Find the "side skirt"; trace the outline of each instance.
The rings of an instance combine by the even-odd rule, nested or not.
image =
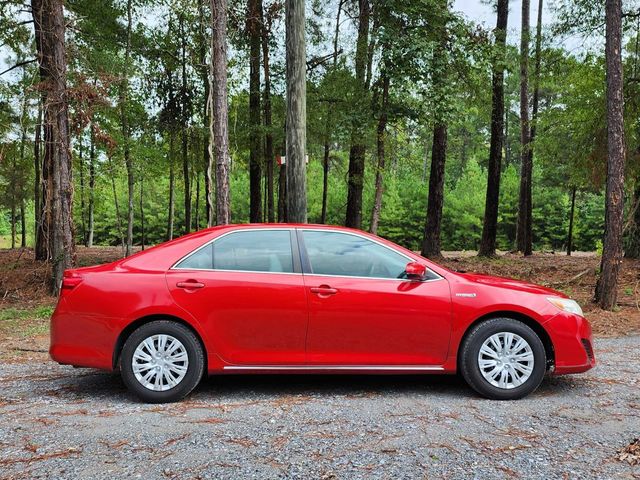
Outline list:
[[[396,373],[439,372],[444,372],[443,366],[417,365],[295,365],[291,366],[283,365],[225,365],[222,369],[226,372],[264,372],[285,373],[289,372],[310,373],[331,373],[340,372],[379,373],[392,372]]]

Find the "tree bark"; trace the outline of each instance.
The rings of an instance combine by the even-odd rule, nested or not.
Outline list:
[[[181,59],[182,75],[181,98],[181,136],[183,177],[184,185],[184,233],[189,233],[191,230],[191,195],[188,150],[188,131],[187,133],[189,114],[187,104],[187,98],[188,94],[187,90],[186,55],[186,35],[184,29],[184,15],[180,15],[179,22],[179,26],[181,37]]]
[[[226,38],[227,18],[227,0],[211,0],[212,38],[211,84],[212,98],[212,121],[210,125],[210,147],[212,151],[211,156],[215,158],[216,164],[216,212],[217,224],[228,224],[231,220],[229,178],[230,162],[228,140],[228,115],[227,92],[227,42]]]
[[[265,154],[264,156],[266,168],[266,199],[267,221],[271,223],[275,222],[274,189],[274,151],[272,127],[271,96],[270,51],[269,46],[269,42],[271,26],[271,19],[264,15],[262,3],[260,0],[260,6],[261,22],[262,26],[261,33],[263,64],[264,80],[264,92],[263,107],[265,134]]]
[[[575,207],[576,193],[577,189],[574,185],[571,192],[571,202],[570,213],[569,226],[567,240],[567,249],[566,253],[568,257],[571,255],[573,247],[573,233],[574,221]]]
[[[144,208],[143,202],[144,190],[144,177],[145,176],[141,175],[140,180],[140,193],[139,198],[140,218],[141,240],[141,249],[144,250],[145,248],[145,231]]]
[[[213,202],[213,162],[210,150],[210,129],[211,104],[210,67],[207,61],[207,51],[210,50],[210,42],[207,41],[207,32],[206,30],[207,20],[204,7],[208,0],[198,0],[200,36],[199,40],[200,54],[200,61],[199,70],[204,91],[203,97],[204,101],[202,107],[203,123],[206,127],[204,132],[203,147],[202,151],[203,155],[204,175],[204,192],[206,223],[207,227],[211,227],[214,223],[215,208]]]
[[[287,222],[287,203],[286,180],[286,164],[281,165],[279,170],[278,187],[278,223]]]
[[[11,248],[12,250],[16,248],[17,225],[16,208],[16,199],[14,194],[12,194],[11,203],[10,219],[11,239]],[[16,166],[14,161],[14,167]],[[14,172],[15,172],[15,168],[14,168]]]
[[[25,202],[23,197],[20,202],[20,209],[21,231],[21,248],[25,248],[26,246],[26,223],[25,206]]]
[[[250,199],[250,222],[257,223],[262,221],[261,183],[262,173],[261,135],[260,90],[260,51],[261,47],[260,22],[260,0],[248,0],[247,21],[247,28],[250,46],[249,101],[250,144],[249,161]]]
[[[490,149],[489,154],[485,208],[482,236],[478,255],[488,257],[496,255],[496,243],[502,158],[504,139],[504,119],[505,115],[504,100],[504,77],[508,15],[508,0],[499,0],[497,7],[497,20],[495,32],[495,56],[493,60],[492,85],[492,103]]]
[[[323,162],[323,180],[322,207],[320,223],[325,224],[327,219],[328,180],[330,156],[330,146],[332,130],[332,124],[333,102],[328,101],[327,104],[327,116],[325,122],[325,136]],[[335,69],[337,65],[338,55],[338,43],[340,28],[340,19],[343,6],[345,0],[340,0],[337,11],[333,42],[333,68]]]
[[[46,196],[51,198],[49,225],[46,230],[50,234],[49,243],[49,252],[52,263],[52,292],[58,295],[64,270],[73,266],[75,259],[75,247],[72,214],[72,195],[73,191],[69,133],[68,103],[66,79],[65,24],[62,1],[58,0],[32,0],[31,9],[35,27],[41,83],[44,89],[44,111],[45,163],[50,168],[51,176],[50,190]]]
[[[613,310],[616,305],[619,270],[622,260],[622,245],[624,198],[625,151],[624,136],[624,111],[622,51],[622,9],[621,0],[606,0],[605,14],[606,20],[606,41],[605,48],[606,70],[607,140],[607,167],[605,221],[605,230],[601,263],[601,273],[596,286],[595,298],[602,309]]]
[[[85,212],[86,208],[85,201],[85,182],[84,177],[85,163],[83,155],[83,145],[82,141],[83,133],[82,131],[79,136],[78,149],[78,156],[80,180],[80,211],[81,233],[83,243],[86,247],[87,235],[86,225],[85,218]]]
[[[520,52],[520,113],[521,135],[521,174],[517,228],[517,249],[527,256],[532,254],[531,221],[531,195],[532,167],[530,153],[530,130],[528,92],[528,75],[530,32],[529,22],[530,18],[530,0],[522,0],[522,9],[521,39]]]
[[[383,191],[383,177],[385,166],[385,148],[386,128],[388,113],[389,76],[384,71],[381,73],[382,81],[382,92],[381,107],[377,129],[377,156],[378,162],[376,171],[375,190],[374,204],[372,212],[370,227],[370,233],[377,234],[381,211]]]
[[[167,235],[166,233],[167,240],[172,240],[174,235],[174,224],[175,202],[175,169],[174,165],[175,151],[175,131],[172,126],[169,133],[169,151],[168,155],[169,171],[169,203],[168,208],[167,231]]]
[[[287,209],[288,221],[298,223],[307,223],[306,164],[306,64],[305,19],[305,0],[286,0],[285,7],[286,37],[286,73],[287,95],[286,134],[286,157]]]
[[[44,245],[41,229],[42,217],[42,212],[41,191],[43,183],[41,169],[42,164],[41,151],[42,111],[42,96],[38,103],[37,121],[35,127],[34,150],[34,216],[35,220],[34,224],[35,242],[35,256],[36,260],[47,260],[46,249],[42,249]]]
[[[94,237],[94,227],[95,221],[94,217],[95,199],[95,128],[93,119],[92,117],[90,125],[90,139],[89,162],[89,195],[88,218],[88,228],[86,246],[90,248],[93,247]]]
[[[448,2],[443,0],[440,4],[442,9],[442,24],[437,26],[440,42],[434,53],[433,67],[434,77],[434,89],[436,101],[436,114],[433,135],[427,211],[422,250],[422,255],[431,258],[441,258],[441,229],[444,192],[444,182],[445,164],[447,152],[447,125],[450,102],[446,89],[448,82],[449,61],[448,56]]]
[[[365,127],[363,119],[367,117],[365,112],[359,111],[352,122],[351,141],[349,156],[348,189],[345,224],[347,227],[362,228],[362,196],[363,190],[366,148],[365,143]],[[368,61],[370,6],[369,0],[358,0],[359,7],[355,65],[355,74],[359,100],[358,110],[363,110],[366,103],[363,99],[366,92],[366,72]]]
[[[441,226],[444,190],[444,178],[447,142],[447,127],[443,124],[438,124],[434,127],[432,149],[432,157],[429,182],[429,188],[426,223],[425,224],[424,238],[421,255],[430,258],[439,258],[442,256],[440,239],[441,233]]]
[[[118,199],[115,179],[116,175],[115,168],[112,156],[110,153],[107,156],[111,172],[111,178],[112,190],[114,199],[114,203],[116,216],[116,224],[118,233],[120,240],[122,251],[122,255],[125,256],[125,237],[123,233],[121,216]]]
[[[121,123],[123,138],[123,145],[124,159],[127,175],[128,196],[127,197],[127,224],[125,250],[125,256],[129,256],[132,252],[133,236],[134,208],[134,189],[135,183],[133,167],[133,161],[130,151],[130,138],[131,134],[127,109],[128,105],[129,75],[129,68],[131,53],[132,13],[132,0],[127,0],[126,8],[127,14],[126,40],[123,77],[121,85],[120,101],[121,115]]]

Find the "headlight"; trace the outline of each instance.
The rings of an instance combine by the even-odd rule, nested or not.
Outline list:
[[[547,300],[552,304],[559,309],[563,311],[581,316],[584,316],[581,308],[579,304],[574,300],[558,297],[547,297]]]

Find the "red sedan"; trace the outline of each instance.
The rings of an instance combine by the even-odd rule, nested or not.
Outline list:
[[[471,387],[484,396],[496,399],[517,399],[537,389],[547,371],[559,374],[584,372],[594,366],[591,329],[578,304],[560,292],[516,280],[453,272],[379,237],[355,230],[321,225],[263,224],[221,226],[199,231],[110,264],[65,271],[60,299],[51,321],[51,357],[58,363],[120,371],[125,384],[145,402],[173,402],[192,392],[204,374],[251,373],[461,373]]]

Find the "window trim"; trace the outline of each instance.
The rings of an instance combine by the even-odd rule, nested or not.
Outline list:
[[[195,271],[218,272],[251,273],[267,274],[290,275],[302,275],[300,255],[300,250],[294,228],[241,228],[231,230],[220,235],[210,240],[182,257],[173,264],[169,269],[175,271]],[[289,243],[291,250],[293,272],[278,272],[264,271],[242,270],[207,268],[193,268],[177,267],[181,262],[196,254],[201,250],[210,246],[215,242],[231,234],[245,232],[254,232],[257,231],[285,231],[289,233]]]
[[[302,272],[305,276],[309,275],[313,276],[333,278],[342,278],[359,279],[395,281],[406,282],[415,282],[419,280],[403,278],[375,277],[343,275],[323,274],[313,273],[307,249],[304,240],[304,231],[314,231],[327,232],[355,236],[372,242],[381,246],[405,258],[410,262],[415,262],[415,259],[373,238],[355,232],[329,229],[323,228],[304,227],[296,229],[298,233],[298,241],[300,248],[302,259]],[[442,280],[445,278],[425,265],[426,270],[437,277],[418,281],[422,283],[427,283]]]

